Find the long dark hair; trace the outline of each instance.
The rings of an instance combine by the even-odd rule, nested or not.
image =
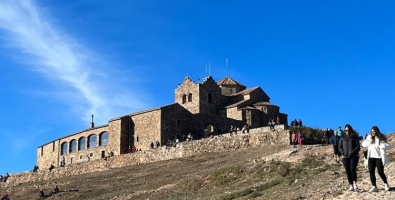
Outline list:
[[[375,131],[375,134],[379,140],[379,142],[383,141],[387,141],[387,137],[383,134],[382,134],[377,126],[374,126],[370,129]],[[375,136],[372,136],[371,144],[372,142],[372,145],[375,141]]]
[[[344,129],[348,128],[348,136],[351,137],[356,137],[357,136],[354,130],[350,124],[346,124]]]

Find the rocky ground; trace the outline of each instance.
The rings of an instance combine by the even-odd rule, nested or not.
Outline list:
[[[292,200],[301,199],[395,199],[395,191],[384,191],[384,187],[378,175],[378,184],[380,191],[376,193],[367,192],[371,187],[368,173],[361,161],[358,168],[359,184],[360,189],[353,192],[347,192],[348,186],[345,173],[341,163],[337,163],[332,156],[332,146],[313,145],[296,148],[286,145],[271,145],[265,147],[240,149],[222,152],[202,154],[186,158],[164,161],[142,165],[132,166],[100,172],[62,178],[32,183],[26,183],[12,187],[0,186],[0,194],[8,193],[12,199],[38,199],[38,191],[41,186],[47,195],[56,185],[65,192],[45,197],[49,200],[62,199],[173,199],[286,199]],[[391,187],[395,185],[395,172],[394,163],[390,163],[385,169]],[[76,188],[76,192],[66,191]],[[392,160],[393,149],[389,154]],[[389,141],[393,142],[392,136]]]

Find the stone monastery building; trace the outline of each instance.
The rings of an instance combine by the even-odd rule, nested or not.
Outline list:
[[[129,153],[129,148],[134,145],[139,150],[146,150],[151,148],[149,144],[158,142],[163,146],[170,140],[177,138],[183,140],[189,132],[195,139],[205,137],[207,132],[215,134],[228,133],[232,125],[241,128],[247,123],[253,128],[267,126],[270,120],[279,117],[281,124],[288,124],[287,114],[280,113],[280,107],[270,103],[270,98],[259,86],[248,89],[242,84],[229,77],[225,77],[217,83],[210,75],[200,83],[195,83],[187,76],[175,90],[175,103],[110,119],[106,125],[95,127],[92,120],[90,128],[55,140],[38,147],[37,164],[40,169],[47,169],[50,165],[59,166],[59,159],[64,156],[67,164],[83,162],[104,158],[107,153],[111,151],[116,155]]]

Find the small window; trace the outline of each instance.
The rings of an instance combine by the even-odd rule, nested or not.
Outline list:
[[[73,162],[73,158],[70,159],[70,164],[74,163]]]
[[[67,151],[68,147],[67,149],[68,145],[67,146],[68,143],[67,142],[63,142],[61,145],[61,155],[63,155],[67,154]]]
[[[180,120],[177,120],[177,126],[180,126],[181,122]]]
[[[188,98],[188,102],[192,102],[192,93],[189,93]]]
[[[84,156],[80,155],[79,158],[82,159],[83,157]]]
[[[55,150],[55,141],[53,141],[53,153]]]
[[[182,104],[185,104],[186,102],[186,95],[184,94],[182,98]]]
[[[211,93],[208,93],[208,103],[212,103],[212,97]]]
[[[93,153],[89,153],[89,157],[93,157]]]
[[[136,142],[139,142],[139,138],[140,137],[136,136]]]
[[[41,156],[43,156],[43,147],[41,147]]]

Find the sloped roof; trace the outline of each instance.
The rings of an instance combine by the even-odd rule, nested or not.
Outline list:
[[[257,109],[251,106],[247,106],[239,109],[246,110],[257,110]]]
[[[240,91],[240,92],[233,94],[230,96],[245,95],[249,94],[259,88],[259,86],[252,88]]]
[[[255,103],[252,105],[257,106],[276,106],[279,107],[276,105],[272,104],[269,102],[261,102],[263,101]]]
[[[238,82],[227,76],[226,77],[220,80],[217,84],[217,85],[222,86],[240,86],[245,87],[244,85]]]
[[[225,108],[229,108],[236,107],[244,103],[249,101],[249,99],[244,99],[246,100],[242,100],[229,105],[225,106]]]

